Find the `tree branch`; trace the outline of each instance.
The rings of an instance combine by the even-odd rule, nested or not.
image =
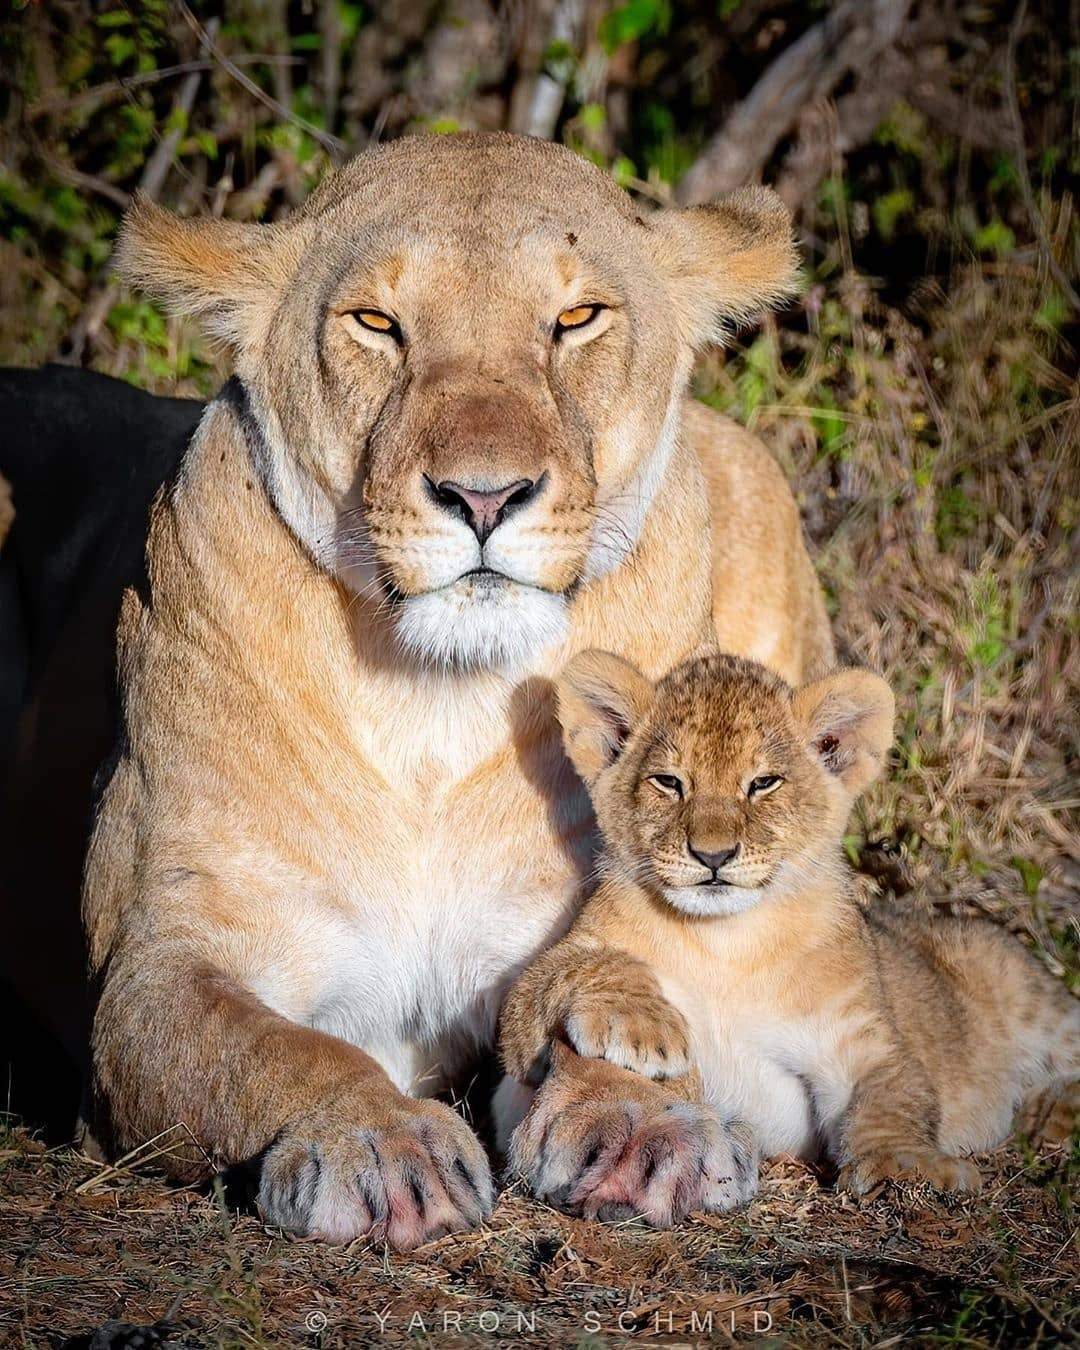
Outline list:
[[[345,143],[335,136],[322,130],[282,105],[252,80],[231,60],[222,51],[193,13],[184,0],[179,0],[178,8],[181,15],[216,62],[238,83],[258,101],[275,113],[278,117],[298,127],[326,149],[336,164],[346,151]]]
[[[703,202],[750,182],[769,159],[780,140],[791,131],[806,106],[829,95],[848,70],[865,68],[896,40],[910,8],[911,0],[838,0],[825,19],[807,31],[772,63],[743,101],[737,105],[680,183],[675,197],[684,206]]]

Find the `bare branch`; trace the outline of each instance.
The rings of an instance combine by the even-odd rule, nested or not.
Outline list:
[[[565,97],[565,85],[545,70],[545,55],[555,43],[576,51],[584,21],[584,6],[581,0],[555,0],[554,4],[543,7],[529,26],[521,60],[522,73],[515,86],[510,101],[509,130],[548,139],[554,135]]]
[[[158,198],[172,164],[203,77],[203,70],[196,70],[186,76],[177,94],[169,120],[174,123],[172,128],[158,143],[144,166],[138,188],[154,201]],[[86,302],[68,337],[67,350],[62,359],[71,364],[80,364],[87,345],[97,337],[120,293],[119,285],[111,279]],[[207,46],[212,43],[219,22],[212,19],[202,33],[202,43]]]
[[[684,205],[704,202],[753,180],[770,157],[782,137],[790,132],[806,106],[829,95],[848,70],[865,69],[898,38],[912,0],[840,0],[823,21],[811,28],[774,61],[712,139],[678,186],[677,199]]]
[[[63,115],[71,112],[87,103],[99,102],[103,104],[113,101],[135,89],[151,85],[183,75],[206,72],[214,68],[214,62],[204,59],[184,62],[123,77],[93,86],[72,95],[54,95],[30,104],[26,111],[27,117],[34,119],[55,113]],[[285,55],[256,53],[238,56],[234,59],[238,65],[294,66],[303,64],[299,57]]]

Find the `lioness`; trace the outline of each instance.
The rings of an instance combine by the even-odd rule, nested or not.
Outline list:
[[[1080,1003],[1012,937],[990,924],[856,904],[842,860],[842,836],[853,800],[878,775],[893,738],[894,700],[887,683],[867,670],[839,670],[796,689],[756,663],[718,653],[698,655],[655,683],[611,653],[585,651],[569,662],[557,685],[566,749],[589,787],[604,840],[603,882],[565,938],[540,957],[509,993],[501,1016],[503,1057],[518,1080],[534,1079],[560,1037],[576,1050],[663,1081],[696,1076],[686,1087],[750,1129],[763,1156],[826,1154],[842,1167],[841,1183],[860,1195],[893,1177],[911,1173],[943,1189],[977,1189],[981,1176],[967,1154],[993,1148],[1008,1135],[1018,1110],[1049,1139],[1067,1138],[1080,1104]],[[691,1142],[673,1141],[647,1182],[648,1147],[627,1147],[622,1113],[611,1110],[601,1091],[577,1095],[554,1127],[580,1142],[584,1157],[538,1142],[560,1088],[553,1080],[537,1110],[515,1133],[510,1153],[537,1193],[591,1213],[640,1212],[655,1223],[668,1223],[701,1177]],[[708,1207],[725,1208],[732,1196],[715,1182],[694,1197]],[[743,1193],[756,1183],[756,1169],[747,1169]]]
[[[488,1162],[460,1116],[429,1098],[492,1042],[503,991],[536,953],[567,930],[592,867],[591,807],[561,749],[549,679],[576,650],[601,643],[656,674],[719,631],[720,641],[794,678],[832,658],[829,631],[791,496],[778,470],[752,436],[684,398],[693,352],[790,288],[796,263],[787,216],[774,195],[752,188],[712,207],[643,216],[598,169],[553,144],[498,135],[403,140],[356,157],[284,225],[178,219],[144,201],[127,218],[118,253],[124,273],[234,347],[236,378],[207,411],[173,490],[156,504],[147,541],[148,587],[126,594],[118,634],[124,735],[89,849],[83,909],[100,996],[92,1035],[96,1088],[114,1150],[184,1123],[214,1165],[261,1156],[260,1206],[284,1228],[339,1241],[372,1231],[401,1249],[478,1220],[492,1202]],[[175,1152],[177,1170],[199,1161]]]

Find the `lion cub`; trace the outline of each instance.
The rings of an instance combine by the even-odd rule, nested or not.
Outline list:
[[[796,690],[757,664],[718,654],[703,655],[675,669],[655,686],[633,667],[606,652],[585,652],[570,663],[559,683],[559,708],[567,752],[589,787],[606,846],[602,884],[567,937],[538,960],[512,990],[502,1016],[502,1047],[509,1072],[522,1081],[537,1080],[553,1039],[658,1079],[696,1073],[703,1100],[752,1128],[763,1156],[828,1154],[842,1169],[841,1182],[861,1194],[885,1178],[914,1173],[942,1188],[974,1189],[979,1173],[964,1155],[993,1147],[1007,1136],[1019,1108],[1045,1137],[1063,1138],[1074,1125],[1080,1067],[1080,1004],[1012,938],[988,924],[858,907],[841,856],[841,836],[855,796],[879,774],[892,739],[894,700],[885,681],[864,670],[845,670]]]

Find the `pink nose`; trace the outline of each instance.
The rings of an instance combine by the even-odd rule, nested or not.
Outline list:
[[[521,479],[498,488],[481,490],[466,487],[454,481],[443,481],[433,486],[434,495],[441,505],[459,514],[472,529],[482,544],[510,512],[528,501],[535,495],[538,485],[529,479]]]

